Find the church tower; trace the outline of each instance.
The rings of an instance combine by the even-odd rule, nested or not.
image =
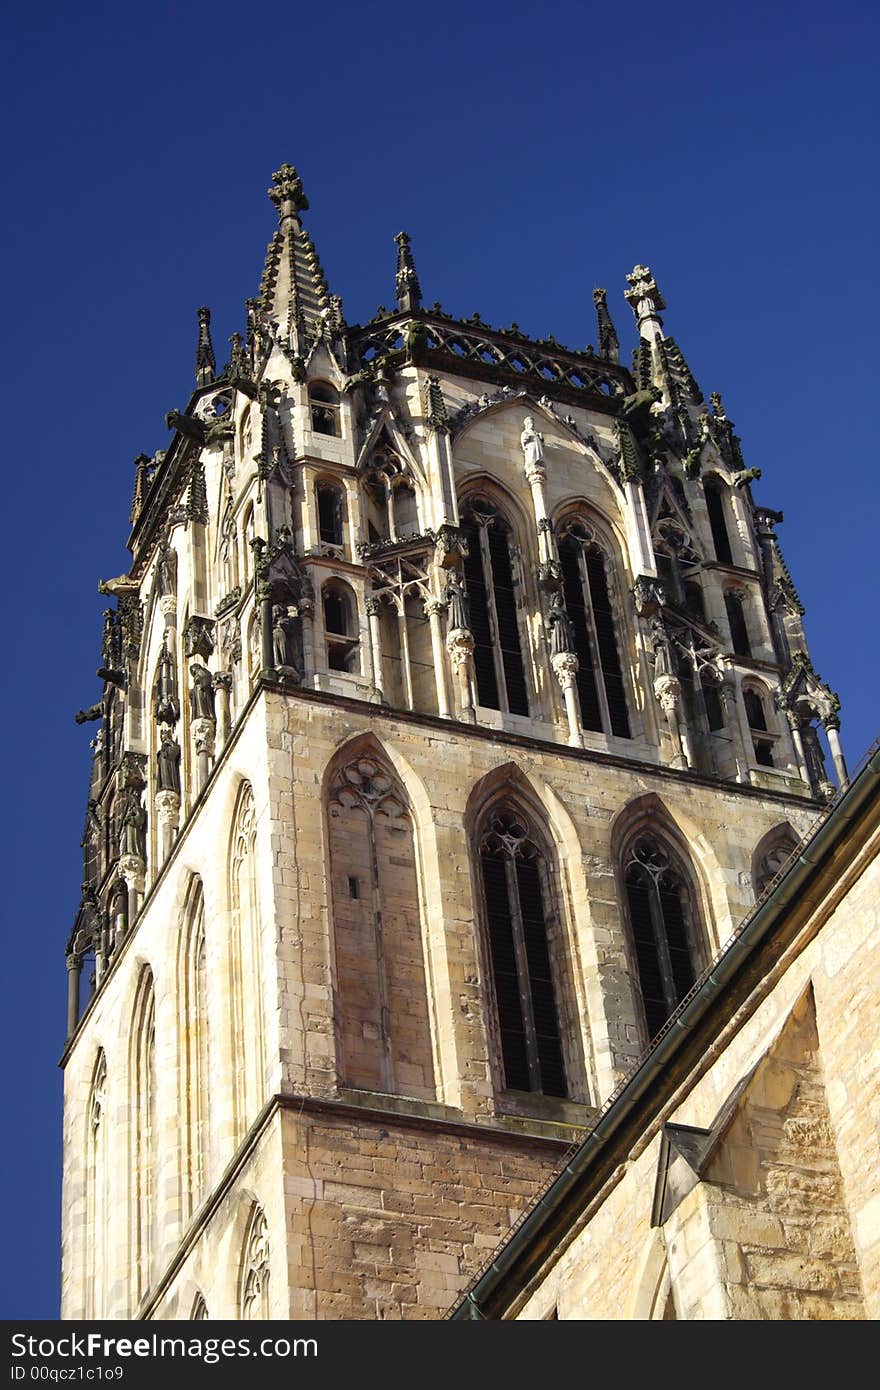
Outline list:
[[[168,415],[168,447],[136,459],[129,573],[106,582],[99,700],[76,718],[96,722],[85,829],[82,899],[67,946],[69,1001],[65,1072],[62,1315],[67,1318],[438,1318],[450,1306],[734,930],[832,791],[823,746],[842,782],[837,699],[813,670],[803,634],[803,610],[775,534],[781,514],[757,503],[738,437],[718,394],[707,405],[679,345],[663,330],[663,295],[646,265],[626,276],[638,343],[628,369],[603,289],[594,291],[598,346],[579,350],[424,306],[409,236],[397,235],[396,304],[362,326],[347,324],[306,226],[307,200],[295,168],[283,166],[269,191],[278,216],[258,293],[218,370],[208,308],[199,308],[194,389],[185,408]]]

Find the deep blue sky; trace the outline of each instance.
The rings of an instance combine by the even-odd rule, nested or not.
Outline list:
[[[665,319],[706,393],[720,388],[750,465],[764,469],[757,499],[786,512],[780,538],[805,604],[815,666],[843,697],[843,745],[854,760],[880,729],[872,695],[876,676],[877,507],[875,398],[877,374],[876,6],[853,4],[528,4],[238,4],[62,5],[52,0],[36,8],[13,7],[4,23],[5,264],[9,272],[4,334],[6,682],[4,844],[8,852],[6,1125],[2,1189],[8,1208],[0,1317],[53,1317],[57,1313],[61,1049],[64,1026],[64,945],[77,900],[90,731],[73,725],[73,711],[96,700],[101,607],[96,580],[123,571],[134,456],[166,445],[164,414],[191,392],[196,306],[211,305],[218,357],[256,287],[276,215],[265,195],[272,171],[287,159],[298,166],[313,208],[307,218],[329,279],[353,323],[393,299],[395,232],[410,231],[426,300],[578,346],[595,339],[591,288],[605,285],[628,360],[634,325],[620,292],[634,261],[650,263],[669,305]]]

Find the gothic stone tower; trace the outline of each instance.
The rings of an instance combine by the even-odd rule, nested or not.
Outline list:
[[[838,701],[812,670],[799,602],[773,530],[781,515],[755,503],[738,439],[717,395],[708,409],[679,347],[662,329],[662,296],[647,266],[626,277],[639,337],[631,371],[622,365],[604,290],[595,290],[599,347],[578,351],[423,306],[408,236],[398,235],[397,307],[349,327],[301,219],[308,205],[295,169],[283,166],[270,191],[279,216],[257,298],[218,373],[206,309],[200,309],[195,389],[185,409],[169,414],[169,447],[137,461],[128,574],[106,582],[101,699],[77,718],[97,721],[85,832],[83,895],[66,951],[70,986],[65,1070],[63,1312],[64,1317],[441,1317],[746,912],[830,790],[817,725],[823,725],[839,779]]]

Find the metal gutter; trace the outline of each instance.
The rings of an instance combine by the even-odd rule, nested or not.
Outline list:
[[[809,885],[838,846],[850,825],[869,809],[880,793],[880,746],[874,745],[861,772],[847,787],[825,817],[806,838],[794,860],[673,1015],[647,1056],[607,1103],[601,1115],[557,1177],[524,1216],[487,1269],[474,1282],[446,1317],[451,1320],[482,1320],[500,1317],[539,1269],[552,1245],[584,1206],[591,1170],[596,1168],[595,1191],[622,1156],[613,1151],[612,1140],[626,1140],[625,1126],[634,1119],[635,1108],[686,1044],[723,989],[728,988],[773,929],[782,924],[788,907]]]

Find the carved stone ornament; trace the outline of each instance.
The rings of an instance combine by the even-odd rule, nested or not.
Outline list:
[[[145,882],[145,864],[143,859],[137,855],[123,854],[119,860],[119,871],[128,888],[143,893]]]
[[[194,718],[191,726],[194,743],[197,754],[205,753],[209,757],[213,757],[215,747],[216,729],[216,721],[212,718]]]
[[[184,632],[185,654],[187,658],[199,657],[206,662],[214,650],[214,619],[194,615],[189,618]]]
[[[674,713],[681,699],[681,686],[679,680],[671,675],[664,675],[655,679],[653,685],[654,693],[665,713],[670,716]]]
[[[533,416],[528,416],[524,418],[522,434],[520,438],[524,456],[525,471],[529,482],[546,480],[547,474],[544,465],[544,435],[536,430]]]
[[[571,687],[574,682],[580,664],[578,658],[573,652],[568,651],[551,655],[551,665],[563,691]]]
[[[193,663],[190,668],[190,674],[193,682],[190,693],[190,700],[191,716],[194,721],[200,721],[207,720],[213,722],[215,717],[213,675],[207,667],[198,663]]]
[[[161,790],[156,793],[155,803],[157,818],[161,825],[167,825],[174,829],[178,827],[181,798],[179,792],[171,790]]]
[[[653,579],[640,575],[631,591],[636,612],[641,617],[653,617],[666,602],[665,590],[658,580]]]
[[[453,666],[456,670],[472,657],[475,645],[473,634],[469,630],[461,628],[453,628],[447,633],[446,646]]]

